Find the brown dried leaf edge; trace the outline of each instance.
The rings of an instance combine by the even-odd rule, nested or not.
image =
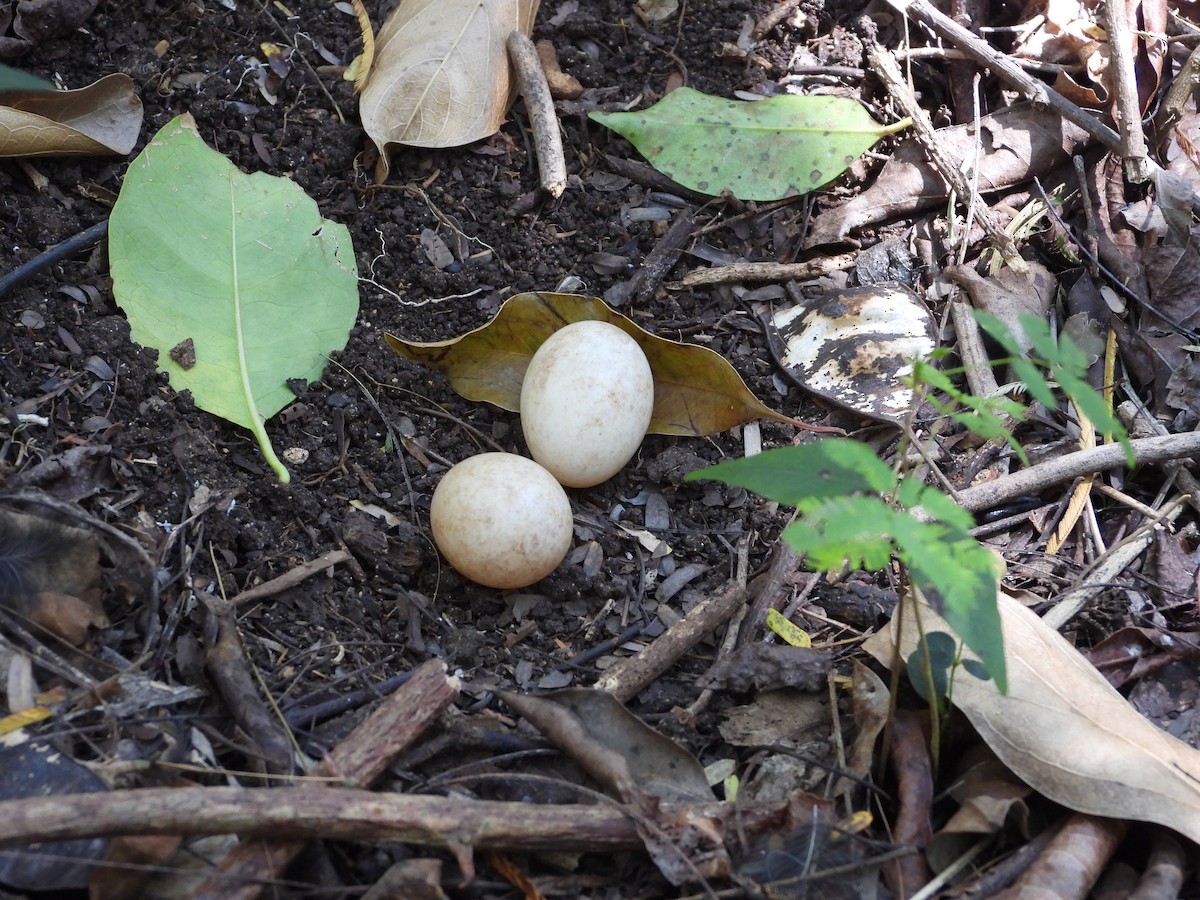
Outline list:
[[[639,343],[648,360],[654,376],[655,402],[648,433],[683,436],[701,436],[718,433],[756,418],[767,418],[795,425],[802,424],[763,405],[750,391],[732,366],[716,352],[696,345],[675,342],[650,334],[597,298],[568,294],[529,292],[508,299],[489,323],[455,339],[426,343],[407,341],[390,333],[385,335],[388,344],[400,355],[445,373],[453,389],[467,400],[488,402],[508,411],[519,412],[521,386],[526,368],[535,352],[552,333],[571,323],[589,320],[606,321],[622,329]]]

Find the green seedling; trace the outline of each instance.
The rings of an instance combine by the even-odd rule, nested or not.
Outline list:
[[[737,485],[797,509],[797,518],[781,535],[815,570],[836,572],[848,567],[877,571],[897,559],[908,582],[928,599],[978,660],[962,660],[968,673],[992,679],[1003,694],[1007,688],[1003,641],[996,600],[999,567],[993,555],[969,534],[974,520],[946,494],[881,461],[869,447],[848,439],[826,439],[800,446],[780,448],[692,473],[689,479],[709,479]],[[1127,434],[1107,409],[1104,399],[1084,381],[1088,358],[1068,339],[1052,340],[1047,323],[1031,315],[1020,320],[1035,351],[1032,357],[1021,356],[1015,337],[994,317],[980,315],[981,324],[1014,356],[1002,362],[1013,365],[1031,395],[1051,407],[1058,403],[1053,384],[1102,432],[1115,436],[1132,456]],[[1010,439],[1008,421],[1022,419],[1024,408],[995,398],[976,398],[955,387],[950,378],[927,364],[915,366],[914,383],[919,396],[937,388],[948,395],[937,402],[963,426],[986,437]],[[931,695],[939,695],[937,678],[931,677],[923,685]],[[927,650],[930,671],[948,669]]]

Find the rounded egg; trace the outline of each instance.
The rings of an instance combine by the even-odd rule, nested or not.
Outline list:
[[[572,510],[563,488],[548,471],[530,459],[512,454],[495,452],[473,456],[448,469],[433,493],[430,515],[434,541],[452,567],[468,578],[487,587],[506,589],[528,586],[551,573],[567,555],[572,539]]]

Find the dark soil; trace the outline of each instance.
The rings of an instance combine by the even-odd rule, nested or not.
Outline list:
[[[631,278],[667,227],[628,216],[648,203],[649,188],[612,174],[604,155],[637,158],[628,144],[586,119],[585,104],[647,105],[682,74],[691,87],[725,96],[756,89],[767,79],[760,64],[721,53],[768,5],[748,0],[690,0],[678,28],[643,29],[626,1],[589,0],[551,26],[558,5],[546,0],[534,37],[554,40],[562,66],[591,92],[561,117],[571,184],[559,203],[542,198],[521,104],[493,139],[455,150],[397,150],[387,185],[372,184],[377,153],[357,122],[355,94],[317,49],[347,63],[360,49],[355,19],[325,2],[290,0],[291,17],[269,3],[103,2],[81,28],[42,44],[16,64],[72,88],[117,71],[134,78],[147,112],[138,150],[175,115],[191,113],[203,138],[244,170],[288,176],[317,201],[323,215],[350,228],[362,281],[358,324],[320,382],[296,386],[297,402],[266,425],[276,448],[308,451],[285,487],[271,475],[250,434],[197,408],[158,372],[154,353],[131,343],[127,321],[114,303],[103,244],[53,266],[3,297],[0,340],[0,471],[5,490],[27,492],[22,508],[84,525],[102,521],[144,547],[156,566],[156,591],[103,533],[107,627],[95,630],[80,653],[59,649],[98,682],[131,668],[165,684],[201,687],[205,698],[121,722],[92,718],[38,727],[80,758],[166,760],[254,771],[263,763],[205,674],[205,604],[217,584],[229,597],[333,550],[349,549],[353,560],[239,612],[244,647],[306,754],[319,759],[374,705],[379,685],[436,655],[472,685],[457,706],[474,717],[507,715],[488,689],[589,686],[611,655],[574,665],[571,658],[639,624],[647,640],[736,575],[742,546],[752,575],[766,567],[787,518],[775,505],[718,484],[682,481],[689,471],[743,453],[741,429],[702,440],[650,436],[623,472],[596,488],[570,491],[577,526],[571,554],[553,575],[523,591],[503,593],[467,582],[440,560],[427,530],[431,493],[448,465],[487,449],[525,452],[517,415],[460,399],[441,375],[399,358],[383,341],[384,331],[419,340],[446,339],[484,324],[506,297],[576,277],[597,297]],[[0,160],[0,275],[104,219],[121,185],[126,159]],[[661,287],[621,309],[649,331],[710,346],[731,362],[766,405],[814,423],[859,427],[860,419],[817,405],[779,374],[743,290],[674,291]],[[696,700],[713,645],[685,659],[630,706],[707,762],[744,755],[717,732],[717,711],[746,697],[719,693],[706,713],[685,727],[670,712]],[[708,257],[791,260],[805,212],[803,204],[756,216],[717,202],[698,215]],[[413,849],[328,844],[309,854],[276,896],[353,896]],[[521,865],[558,896],[649,897],[673,893],[646,859],[587,858],[568,875],[527,857]],[[272,106],[258,90],[259,44],[270,41],[297,50]],[[469,240],[463,258],[441,270],[428,260],[418,239],[425,228],[451,240],[447,216]],[[406,788],[468,758],[467,748],[449,742],[448,758],[412,759],[388,776]],[[817,50],[827,64],[860,65],[854,43],[825,12]],[[482,861],[476,885],[460,891],[450,862],[445,885],[458,896],[517,897]],[[814,37],[784,21],[758,51],[785,65],[794,47]],[[670,524],[651,523],[671,552],[655,558],[631,534],[665,501]],[[797,428],[763,422],[766,447],[802,439]],[[657,586],[686,566],[699,573],[667,600]],[[57,682],[50,670],[34,667],[39,690]],[[212,756],[193,751],[192,733],[205,735]],[[191,773],[197,784],[223,784],[222,776]],[[686,255],[667,280],[699,264]],[[373,517],[362,506],[385,509],[399,522]],[[852,626],[869,630],[880,605]],[[45,419],[13,428],[19,414]]]

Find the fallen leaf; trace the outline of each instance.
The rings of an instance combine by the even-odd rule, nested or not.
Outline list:
[[[322,218],[315,202],[289,179],[261,174],[246,175],[205,144],[186,115],[167,124],[131,165],[110,219],[109,251],[115,298],[128,317],[133,340],[159,350],[159,364],[176,390],[189,390],[197,406],[253,431],[270,466],[284,483],[291,477],[272,449],[263,422],[295,399],[288,379],[316,380],[322,374],[328,354],[344,347],[358,311],[357,269],[347,228]],[[187,369],[168,353],[187,338],[193,342]]]
[[[1048,269],[1036,262],[1029,262],[1030,272],[1026,277],[1006,268],[994,276],[983,277],[970,265],[952,265],[943,269],[944,276],[967,292],[975,308],[992,314],[1006,326],[1026,353],[1032,350],[1033,342],[1025,333],[1018,319],[1023,312],[1047,319],[1058,291],[1058,281]]]
[[[964,160],[973,167],[978,160],[977,181],[981,194],[1012,186],[1049,171],[1068,160],[1091,140],[1085,131],[1050,110],[1039,110],[1025,103],[981,118],[977,134],[974,123],[937,129],[938,142],[953,159]],[[923,145],[914,139],[902,142],[887,161],[875,182],[848,202],[825,211],[815,218],[806,241],[806,247],[839,242],[849,231],[866,225],[944,205],[950,189],[927,158]]]
[[[861,104],[846,98],[786,94],[755,102],[736,101],[710,96],[688,88],[678,88],[646,110],[634,112],[592,112],[589,117],[628,138],[655,168],[685,187],[715,196],[727,190],[741,200],[771,200],[811,191],[833,180],[882,137],[907,127],[909,120],[886,126],[875,121]]]
[[[929,842],[926,855],[933,871],[941,872],[959,858],[984,835],[996,835],[1010,825],[1024,838],[1028,838],[1028,809],[1025,799],[1033,792],[980,744],[964,753],[964,761],[949,793],[960,806]]]
[[[903,381],[913,373],[913,360],[926,358],[936,347],[936,326],[931,314],[914,291],[898,282],[877,285],[834,291],[810,302],[777,310],[768,322],[767,335],[780,362],[804,388],[826,399],[870,417],[894,422],[903,420],[910,412],[914,397],[913,388]]]
[[[1002,696],[993,682],[980,680],[962,666],[955,671],[952,703],[965,714],[987,744],[1019,778],[1050,799],[1076,811],[1092,815],[1151,822],[1172,828],[1193,840],[1200,840],[1200,752],[1166,733],[1142,717],[1071,644],[1016,601],[999,592],[997,599],[1007,660],[1008,692]],[[894,615],[890,628],[868,639],[863,647],[885,666],[891,666],[894,642],[899,641],[901,659],[906,659],[918,648],[919,638],[913,604],[905,603],[901,633]],[[925,603],[916,606],[924,633],[943,632],[954,635],[952,628]]]
[[[140,133],[143,117],[143,107],[133,82],[127,75],[119,73],[107,76],[84,88],[70,91],[53,91],[22,89],[0,91],[0,157],[21,157],[67,155],[123,155],[132,152]]]
[[[690,752],[644,723],[630,712],[609,692],[588,688],[570,688],[536,696],[500,691],[499,696],[595,778],[610,788],[619,799],[630,800],[631,791],[643,791],[669,802],[698,802],[711,800],[713,796],[702,766]]]
[[[5,774],[0,780],[0,801],[108,791],[107,787],[99,777],[83,765],[45,741],[28,740],[17,745],[0,747],[0,770]],[[0,884],[11,890],[30,890],[61,893],[86,886],[94,865],[105,857],[108,841],[100,837],[67,841],[46,842],[22,848],[20,853],[0,853]]]
[[[648,433],[687,436],[712,435],[757,418],[767,418],[796,425],[795,420],[769,409],[754,397],[731,365],[716,352],[696,345],[673,342],[648,333],[597,298],[566,294],[531,292],[509,298],[489,323],[460,337],[432,343],[409,342],[389,333],[384,338],[398,354],[446,373],[454,390],[467,400],[488,402],[511,412],[519,412],[521,384],[530,359],[547,336],[574,321],[604,320],[621,328],[639,343],[651,366],[655,384],[655,405]]]
[[[391,13],[376,37],[374,62],[360,100],[360,117],[364,128],[377,146],[386,165],[386,145],[394,143],[422,147],[454,147],[487,137],[497,131],[516,92],[506,49],[507,36],[516,29],[528,35],[538,8],[538,0],[406,0]]]

